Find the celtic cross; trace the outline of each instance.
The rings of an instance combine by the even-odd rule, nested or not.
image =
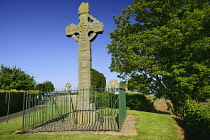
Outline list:
[[[88,3],[82,3],[79,8],[78,11],[80,23],[78,25],[72,24],[66,27],[66,36],[69,37],[73,37],[78,43],[78,68],[79,66],[78,72],[78,76],[79,80],[78,87],[79,90],[84,89],[90,89],[91,85],[91,74],[92,62],[91,47],[91,43],[97,36],[99,34],[103,33],[103,23],[100,22],[90,15],[90,8]],[[79,98],[82,98],[79,100],[86,100],[86,102],[84,103],[80,103],[84,105],[80,105],[82,106],[86,106],[85,104],[89,104],[89,96],[90,98],[89,91],[82,95],[79,92]],[[85,108],[83,107],[79,107],[83,109]]]

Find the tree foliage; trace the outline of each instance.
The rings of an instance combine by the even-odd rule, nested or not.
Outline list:
[[[117,27],[110,35],[112,42],[108,46],[108,53],[112,55],[112,60],[110,68],[113,71],[118,72],[120,77],[123,78],[131,77],[135,79],[141,79],[144,83],[143,87],[154,91],[159,97],[163,96],[168,99],[171,99],[174,105],[182,106],[183,101],[190,98],[199,102],[204,100],[210,97],[210,18],[210,9],[209,0],[160,0],[134,0],[134,4],[130,5],[125,9],[123,9],[119,17],[114,17]],[[147,89],[142,91],[147,92]]]
[[[13,89],[20,90],[30,90],[34,89],[35,85],[35,82],[34,77],[27,74],[19,68],[14,67],[12,68],[1,65],[0,68],[0,89],[9,90]]]
[[[126,81],[120,81],[119,85],[124,86],[122,87],[127,87]]]
[[[106,84],[106,77],[101,73],[94,69],[91,69],[92,74],[91,75],[91,83],[93,88],[105,88]]]
[[[37,85],[36,84],[36,89],[40,91],[49,91],[49,92],[54,90],[54,86],[52,82],[48,81],[44,81],[46,82],[41,83]]]
[[[154,93],[151,91],[154,91],[150,88],[151,86],[150,80],[145,77],[145,75],[134,75],[136,76],[132,76],[129,80],[128,78],[128,89],[132,91],[132,90],[137,89],[138,92],[148,94]]]

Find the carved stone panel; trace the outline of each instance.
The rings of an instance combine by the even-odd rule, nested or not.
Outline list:
[[[68,36],[72,36],[74,34],[79,32],[78,27],[74,24],[70,24],[70,25],[66,27],[66,35]]]
[[[80,82],[79,80],[80,84],[79,82],[79,87],[84,88],[84,87],[86,88],[90,88],[90,80],[91,74],[90,72],[91,66],[89,61],[79,61],[79,76]]]
[[[86,41],[81,41],[79,47],[79,51],[81,52],[88,51],[89,47],[88,43],[89,45],[90,43]]]

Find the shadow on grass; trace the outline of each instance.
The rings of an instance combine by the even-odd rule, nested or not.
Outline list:
[[[185,133],[186,132],[185,129],[185,124],[184,120],[179,118],[175,116],[172,116],[172,118],[176,121],[179,126],[180,128],[181,126],[181,130],[176,130],[179,131],[183,131],[181,132],[176,132],[179,133],[182,135],[183,133],[184,136],[185,137],[181,139],[186,140],[198,140],[194,138],[195,137],[190,136]],[[171,114],[167,111],[155,110],[154,113],[162,114],[166,114],[169,115]]]
[[[184,124],[186,124],[184,120],[179,118],[175,116],[172,117],[182,129],[184,132],[184,140],[200,140],[203,138],[194,136],[188,134],[186,129],[186,125]]]

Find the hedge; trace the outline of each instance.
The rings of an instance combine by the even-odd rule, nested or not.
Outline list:
[[[12,97],[11,99],[10,106],[10,114],[13,113],[20,111],[23,109],[23,98],[24,92],[10,92]],[[7,92],[0,92],[0,106],[1,104],[0,111],[0,116],[4,116],[7,115],[8,105],[8,103],[5,103],[6,93]]]
[[[0,90],[0,117],[3,116],[7,115],[8,105],[8,103],[5,103],[6,94],[9,93],[11,93],[12,97],[10,104],[10,114],[13,113],[20,111],[23,109],[23,100],[24,92],[26,91],[22,90],[18,90],[15,89],[11,90]],[[29,90],[26,92],[35,93],[40,92],[37,90]]]
[[[186,103],[185,117],[184,119],[186,123],[186,133],[196,139],[200,139],[201,138],[205,140],[210,138],[210,104],[206,104],[202,103],[202,104],[197,103],[193,100],[188,100]]]

